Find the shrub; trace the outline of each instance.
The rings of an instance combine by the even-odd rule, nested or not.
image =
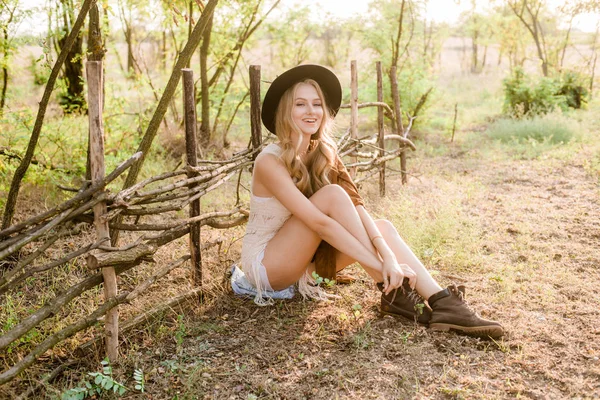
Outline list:
[[[550,112],[559,107],[563,110],[570,108],[582,108],[586,104],[589,93],[585,86],[585,78],[582,74],[572,71],[566,71],[554,78],[541,77],[537,82],[532,80],[521,68],[516,68],[511,76],[503,81],[505,97],[504,106],[504,112],[516,118],[521,118],[527,116],[545,114]]]
[[[505,96],[504,107],[504,112],[514,117],[519,118],[526,116],[538,114],[544,114],[554,110],[557,105],[561,102],[562,98],[556,95],[557,89],[553,81],[547,78],[542,78],[535,84],[525,72],[520,68],[516,68],[511,76],[503,80],[503,84]]]
[[[586,86],[586,77],[582,74],[575,71],[564,71],[558,80],[558,89],[557,94],[563,96],[568,107],[578,109],[585,107],[589,98],[589,92]]]

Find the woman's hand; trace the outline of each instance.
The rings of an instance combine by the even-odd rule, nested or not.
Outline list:
[[[383,283],[383,291],[386,295],[393,291],[401,286],[405,275],[404,271],[400,264],[399,265],[395,259],[384,259],[382,267]]]
[[[383,280],[383,290],[386,295],[403,285],[402,284],[405,277],[409,282],[409,286],[413,289],[415,288],[417,280],[417,274],[406,264],[398,264],[396,260],[384,260],[382,268]]]
[[[400,266],[404,274],[404,277],[408,279],[409,281],[409,285],[414,291],[417,281],[417,276],[415,272],[406,264],[400,264]]]

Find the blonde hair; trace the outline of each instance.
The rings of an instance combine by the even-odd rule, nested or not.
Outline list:
[[[282,95],[275,114],[275,131],[283,149],[281,158],[297,187],[308,198],[322,187],[329,184],[328,174],[335,162],[337,149],[330,132],[333,128],[333,119],[326,103],[324,95],[318,83],[310,78],[293,85]],[[296,90],[302,84],[309,84],[315,88],[321,101],[323,112],[323,118],[320,126],[315,134],[311,135],[310,142],[308,149],[309,153],[305,165],[302,161],[298,152],[303,136],[302,132],[292,119],[292,111]],[[300,140],[295,147],[292,141],[293,132],[297,134]]]

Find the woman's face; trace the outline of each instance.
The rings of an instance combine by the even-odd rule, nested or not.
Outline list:
[[[324,113],[322,101],[315,88],[311,85],[306,83],[302,83],[296,88],[292,110],[292,119],[304,134],[309,135],[315,134],[321,125]]]

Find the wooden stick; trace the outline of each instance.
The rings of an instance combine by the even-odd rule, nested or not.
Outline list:
[[[6,348],[9,344],[18,339],[34,327],[38,325],[47,318],[52,315],[59,313],[62,307],[84,292],[98,285],[103,282],[103,277],[101,273],[97,273],[70,287],[52,299],[48,301],[41,307],[23,320],[9,331],[0,336],[0,351]],[[131,265],[117,267],[117,272],[121,273],[133,267]]]
[[[197,125],[195,95],[193,73],[192,69],[182,69],[185,122],[186,140],[186,154],[187,164],[192,168],[197,167],[198,163],[196,134],[196,123]],[[202,287],[202,267],[201,244],[201,224],[197,222],[190,225],[189,243],[194,283],[198,287]],[[192,200],[189,204],[189,217],[193,218],[200,215],[200,198]],[[192,170],[188,170],[188,178],[198,177],[199,173]],[[197,183],[189,183],[188,188],[193,190]]]
[[[260,100],[261,92],[260,87],[261,69],[261,65],[251,65],[249,68],[250,92],[250,111],[251,131],[252,149],[256,150],[260,148],[262,144],[261,122],[260,115],[261,111]],[[253,162],[256,157],[257,153],[255,152],[252,156]]]
[[[454,141],[455,133],[457,118],[457,113],[458,103],[455,103],[454,114],[454,118],[452,132],[451,139],[451,143]]]
[[[24,266],[16,271],[22,274],[9,281],[9,279],[16,274],[6,275],[0,280],[0,295],[4,294],[7,290],[14,287],[18,284],[34,274],[48,270],[63,264],[94,249],[99,248],[105,240],[100,240],[96,242],[80,248],[59,259],[36,267],[32,267],[28,269],[24,269]]]
[[[72,208],[78,204],[86,200],[95,193],[102,189],[106,185],[114,180],[126,170],[143,155],[139,152],[122,163],[110,174],[101,182],[90,187],[76,196],[52,209],[29,219],[21,223],[12,226],[4,230],[0,231],[0,239],[14,233],[52,217],[55,215]]]
[[[351,131],[350,138],[356,139],[358,135],[358,88],[357,65],[356,60],[351,60],[351,97],[350,101],[351,107]],[[356,175],[356,169],[351,167],[349,170],[350,175],[353,179]],[[355,162],[358,160],[354,157],[353,161]]]
[[[212,220],[215,218],[230,216],[241,211],[237,208],[230,211],[206,213],[196,217],[186,219],[182,219],[160,224],[123,224],[111,223],[109,227],[121,230],[132,231],[155,231],[171,229],[177,227],[194,223],[199,223],[202,225],[208,225],[208,220]]]
[[[104,156],[104,137],[102,115],[103,110],[102,103],[102,61],[88,61],[86,65],[88,89],[88,102],[90,158],[91,176],[93,183],[101,182],[104,178],[105,173]],[[115,307],[106,312],[105,323],[106,355],[112,363],[116,363],[118,359],[118,308]],[[98,240],[110,239],[108,222],[104,217],[107,211],[106,202],[100,202],[94,206],[94,222]],[[104,281],[104,297],[106,303],[117,297],[117,280],[114,268],[104,268],[102,272]],[[101,255],[103,251],[99,250]]]
[[[385,111],[387,111],[390,116],[393,115],[393,111],[387,103],[383,102],[383,100],[379,101],[379,100],[376,102],[370,102],[358,103],[357,105],[358,109],[370,107],[377,107],[385,109]],[[343,104],[339,107],[342,109],[346,109],[351,108],[351,104]]]
[[[380,148],[379,155],[382,158],[385,154],[385,142],[384,144],[385,137],[384,126],[383,113],[383,109],[380,107],[378,107],[378,144]],[[376,61],[377,85],[377,102],[382,104],[383,100],[383,78],[381,61]],[[379,167],[379,183],[380,195],[381,197],[385,196],[385,163],[381,163]]]
[[[29,234],[28,232],[24,235],[18,237],[19,241],[0,251],[0,260],[1,260],[14,253],[29,243],[37,239],[57,226],[66,221],[80,214],[89,209],[106,198],[106,193],[102,192],[98,197],[91,200],[74,210],[68,210],[64,211],[58,216],[48,223],[37,228],[33,229],[33,233]]]
[[[104,315],[113,308],[126,301],[128,293],[126,292],[116,297],[112,297],[95,310],[93,313],[64,328],[58,332],[50,336],[37,346],[27,355],[9,369],[0,375],[0,385],[1,385],[13,379],[21,372],[33,364],[37,358],[60,342],[80,331],[93,325]]]
[[[394,104],[394,113],[396,121],[396,134],[404,136],[404,129],[402,120],[401,103],[398,87],[397,78],[397,68],[395,65],[390,68],[390,76],[392,95],[393,100]],[[400,152],[400,157],[401,171],[403,171],[401,176],[401,180],[403,185],[407,183],[407,177],[405,172],[406,168],[406,156],[404,152]]]
[[[164,315],[166,312],[191,300],[197,300],[198,296],[201,292],[202,288],[195,288],[188,292],[168,300],[167,302],[162,302],[151,309],[142,313],[131,319],[122,323],[121,326],[120,335],[123,336],[127,334],[134,329],[145,323],[151,322],[158,317]],[[83,357],[93,351],[98,351],[99,339],[95,338],[81,345],[77,349],[78,354]]]

